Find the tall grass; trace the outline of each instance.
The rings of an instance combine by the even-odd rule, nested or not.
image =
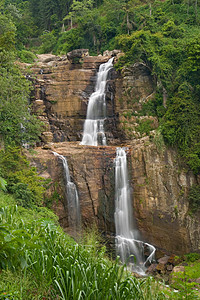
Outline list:
[[[105,248],[101,248],[88,245],[79,245],[65,234],[60,227],[56,226],[53,221],[44,219],[24,221],[21,217],[16,206],[9,207],[2,207],[0,211],[0,226],[6,228],[5,235],[1,235],[1,240],[0,259],[1,269],[6,269],[0,275],[0,295],[9,299],[51,299],[74,300],[82,299],[93,300],[101,300],[146,299],[165,299],[164,295],[159,289],[158,285],[150,278],[139,280],[135,278],[122,266],[120,266],[118,260],[112,262],[105,257]],[[16,285],[6,284],[4,290],[1,285],[1,280],[5,281],[7,272],[14,275],[20,284]],[[13,280],[13,276],[9,276],[10,280]],[[7,235],[11,235],[9,239]]]

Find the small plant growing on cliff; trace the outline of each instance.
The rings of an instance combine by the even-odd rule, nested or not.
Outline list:
[[[149,135],[150,132],[153,128],[153,124],[152,120],[146,119],[148,120],[139,120],[139,124],[136,128],[136,129],[141,135],[145,133],[147,135]]]
[[[188,198],[189,202],[189,206],[192,213],[194,213],[200,210],[200,185],[196,185],[192,186],[189,192]]]
[[[155,144],[158,151],[159,152],[163,152],[163,151],[165,147],[165,145],[164,140],[160,129],[159,127],[156,131],[155,135],[153,139],[154,144]]]

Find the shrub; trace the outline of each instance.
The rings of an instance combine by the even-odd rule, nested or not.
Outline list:
[[[145,134],[149,135],[150,132],[153,128],[153,121],[148,119],[144,120],[140,120],[139,123],[139,124],[136,128],[137,131],[141,133],[140,134],[146,133]]]
[[[36,57],[36,56],[33,52],[25,50],[22,50],[18,52],[18,55],[21,61],[27,63],[33,63]]]
[[[44,32],[42,36],[40,38],[42,43],[39,49],[39,53],[50,53],[54,48],[56,44],[57,39],[56,38],[53,33],[54,32]]]
[[[41,205],[43,201],[43,194],[45,190],[44,185],[44,179],[38,176],[35,168],[30,166],[30,164],[22,152],[19,147],[7,147],[5,151],[1,150],[0,153],[0,158],[1,172],[3,176],[7,182],[7,190],[13,194],[17,199],[19,204],[23,205],[25,207],[30,207],[34,204],[35,205]]]

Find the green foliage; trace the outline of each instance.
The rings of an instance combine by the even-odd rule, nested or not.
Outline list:
[[[36,57],[36,56],[33,52],[25,50],[22,50],[18,52],[18,56],[22,62],[29,63],[33,63]]]
[[[5,151],[1,150],[0,153],[0,158],[1,172],[2,176],[6,179],[7,183],[7,190],[12,193],[16,198],[19,204],[25,207],[31,207],[34,205],[41,205],[43,200],[44,186],[44,179],[38,176],[35,168],[29,166],[29,163],[19,148],[8,147]]]
[[[70,51],[76,48],[81,48],[83,39],[80,34],[80,32],[78,29],[74,28],[66,32],[61,33],[59,37],[58,42],[56,46],[55,51],[56,53],[65,54]]]
[[[200,259],[200,254],[198,253],[190,253],[185,255],[186,261],[190,262],[194,262]]]
[[[44,32],[42,36],[40,38],[42,43],[39,49],[39,53],[47,53],[51,52],[54,48],[56,44],[56,38],[53,33],[54,32]]]
[[[188,198],[190,206],[190,210],[194,213],[200,210],[200,185],[193,185],[190,189],[189,191]]]
[[[1,177],[0,178],[0,190],[6,191],[6,187],[7,183],[5,179]]]
[[[190,168],[197,174],[200,169],[200,153],[198,145],[200,128],[199,113],[200,115],[199,104],[194,102],[191,96],[185,95],[181,97],[179,96],[171,98],[171,102],[165,115],[163,118],[162,124],[161,131],[167,143],[174,146],[178,146],[179,149],[183,156],[187,158]]]
[[[1,88],[0,93],[0,134],[3,139],[5,144],[19,145],[23,145],[25,143],[34,144],[37,140],[42,128],[41,123],[35,116],[31,114],[29,110],[28,99],[30,91],[29,83],[21,73],[18,67],[14,62],[14,54],[4,51],[0,52],[0,71],[1,75],[0,80],[0,84]]]
[[[16,299],[40,299],[40,297],[47,297],[47,299],[136,299],[165,299],[163,292],[159,291],[159,285],[151,278],[138,280],[129,273],[125,271],[124,267],[119,266],[118,261],[113,263],[104,257],[104,247],[103,249],[88,245],[78,245],[71,239],[57,226],[50,220],[31,217],[24,219],[16,206],[2,206],[0,210],[0,225],[4,230],[0,231],[1,237],[0,241],[1,245],[0,250],[0,265],[4,270],[0,275],[0,289],[1,295],[12,296]],[[19,284],[12,283],[13,280]]]
[[[9,51],[14,50],[15,38],[16,28],[14,24],[12,22],[6,15],[1,13],[0,16],[0,52],[3,50]]]
[[[174,147],[178,148],[179,152],[196,175],[200,170],[200,157],[199,144],[200,120],[199,116],[200,108],[199,94],[200,88],[198,81],[199,75],[200,31],[196,31],[197,18],[191,24],[186,26],[188,19],[184,19],[184,13],[192,14],[192,10],[186,7],[184,3],[177,3],[172,5],[167,1],[163,3],[154,3],[152,6],[152,13],[151,18],[147,17],[147,7],[139,7],[138,10],[141,14],[138,20],[142,26],[139,30],[133,31],[130,35],[124,34],[116,37],[116,45],[125,52],[125,56],[121,58],[117,65],[119,71],[124,65],[128,65],[137,61],[145,63],[157,81],[159,88],[155,96],[155,99],[143,104],[140,114],[157,116],[161,124],[161,133],[166,143]],[[168,98],[164,108],[163,104],[163,90],[165,90]]]
[[[189,282],[190,277],[188,275],[186,272],[177,272],[173,274],[172,281],[172,287],[174,287],[177,291],[178,289],[178,293],[176,296],[174,292],[174,294],[171,299],[189,299],[187,300],[194,299],[199,299],[198,291],[197,293],[195,290],[196,285],[197,287],[197,283],[193,282]]]
[[[149,119],[145,119],[143,120],[139,120],[139,124],[135,129],[139,132],[140,132],[141,135],[145,133],[145,134],[149,135],[150,132],[153,128],[153,121]]]
[[[164,140],[162,134],[160,130],[160,128],[158,128],[155,133],[155,135],[153,139],[154,144],[155,144],[158,151],[161,152],[165,149],[165,145]]]

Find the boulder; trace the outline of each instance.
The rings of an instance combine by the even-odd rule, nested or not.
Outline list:
[[[148,274],[152,274],[157,271],[156,270],[157,264],[156,263],[152,264],[148,267],[148,268],[146,272]]]
[[[42,141],[45,143],[49,143],[53,141],[53,136],[52,132],[43,132],[41,136]]]
[[[116,49],[111,51],[107,50],[103,52],[103,56],[110,56],[111,57],[116,56],[120,53],[122,53],[122,51],[120,50],[116,50]]]
[[[52,61],[57,61],[61,59],[57,56],[52,54],[38,54],[37,57],[39,62],[46,63],[48,63]]]
[[[170,257],[171,256],[165,256],[163,257],[159,259],[158,258],[158,263],[161,264],[166,265],[167,264]]]
[[[67,58],[71,61],[76,58],[82,58],[86,56],[89,56],[89,50],[87,49],[74,49],[76,50],[72,50],[72,51],[67,53]]]
[[[173,269],[172,273],[177,273],[181,272],[181,273],[185,272],[185,267],[183,266],[175,266]]]

